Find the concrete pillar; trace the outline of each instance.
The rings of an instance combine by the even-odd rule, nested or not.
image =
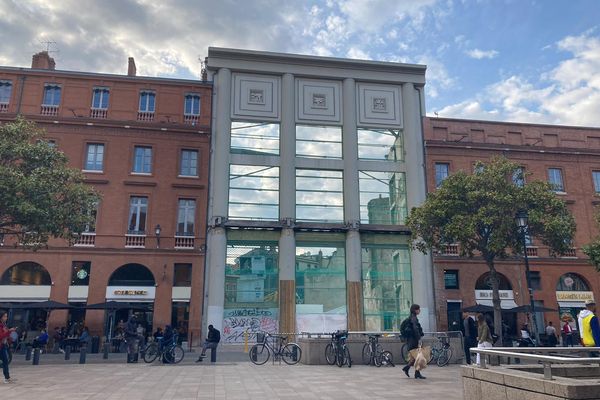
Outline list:
[[[360,204],[358,164],[358,145],[356,115],[356,87],[354,79],[348,78],[343,81],[342,99],[343,103],[343,121],[342,134],[343,138],[344,192],[344,220],[351,228],[346,235],[346,250],[345,254],[346,264],[347,295],[348,330],[362,330],[364,326],[361,275],[361,242],[358,227],[360,223]]]
[[[425,201],[426,195],[425,164],[423,136],[421,120],[421,111],[419,94],[412,83],[405,83],[402,87],[404,134],[406,172],[407,204],[409,210]],[[425,331],[435,331],[435,307],[433,294],[434,290],[433,282],[432,261],[430,255],[426,255],[414,249],[411,253],[411,258],[413,293],[413,302],[421,306],[420,321]]]
[[[292,224],[295,219],[295,101],[295,89],[294,78],[293,74],[285,73],[282,79],[282,115],[280,129],[280,158],[279,185],[280,219],[284,221],[289,220]],[[290,226],[282,229],[279,241],[279,316],[281,332],[295,332],[295,235]]]

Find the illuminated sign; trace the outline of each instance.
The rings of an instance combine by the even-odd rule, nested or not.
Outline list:
[[[589,291],[556,291],[556,295],[557,301],[577,301],[584,302],[587,300],[594,300],[593,292]]]

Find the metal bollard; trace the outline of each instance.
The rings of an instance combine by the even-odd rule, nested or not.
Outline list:
[[[108,359],[109,353],[109,343],[104,343],[103,350],[103,359]]]
[[[85,346],[81,346],[80,351],[79,364],[85,364],[86,362],[87,346],[83,345]]]
[[[25,355],[25,359],[26,361],[30,361],[31,360],[32,352],[32,348],[31,346],[27,346]]]
[[[71,351],[71,347],[70,345],[66,345],[65,348],[65,361],[71,360],[70,359]]]
[[[39,348],[37,348],[33,350],[33,360],[32,365],[39,365],[40,358],[40,354],[41,352]]]

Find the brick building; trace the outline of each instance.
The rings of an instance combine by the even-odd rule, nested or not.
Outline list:
[[[574,315],[582,308],[586,299],[600,299],[600,274],[588,263],[580,248],[598,234],[594,216],[600,193],[600,129],[560,126],[434,118],[424,118],[424,127],[428,191],[433,191],[445,177],[459,170],[472,171],[475,161],[486,160],[496,155],[503,155],[520,165],[530,176],[525,179],[545,180],[555,184],[557,195],[564,198],[578,225],[571,252],[563,257],[555,257],[534,237],[527,248],[532,274],[535,304],[559,310],[555,312],[536,313],[536,326],[542,329],[549,320],[558,326],[560,315],[568,312]],[[485,279],[488,268],[481,259],[466,259],[458,257],[458,249],[451,244],[443,254],[434,255],[434,281],[436,297],[438,326],[441,330],[456,329],[455,323],[460,320],[460,308],[478,303],[491,305],[491,291]],[[523,258],[519,257],[497,263],[497,269],[503,276],[500,289],[503,309],[529,303]],[[504,314],[514,334],[518,319],[525,317],[508,313]]]
[[[86,323],[93,334],[101,334],[104,328],[114,329],[115,320],[126,319],[129,313],[137,312],[149,328],[172,324],[179,326],[184,335],[196,342],[201,325],[204,278],[204,263],[212,88],[210,84],[199,81],[143,77],[137,76],[134,60],[129,58],[128,75],[117,75],[54,70],[54,60],[43,51],[33,57],[32,68],[0,67],[0,124],[12,120],[19,114],[35,122],[47,131],[46,140],[68,156],[71,167],[83,170],[86,182],[94,187],[103,195],[97,209],[95,226],[90,226],[73,247],[60,240],[51,240],[47,248],[34,252],[20,248],[7,237],[0,248],[0,302],[29,302],[49,299],[76,305],[98,303],[108,300],[135,302],[146,311],[124,309],[109,318],[103,310],[71,311],[52,311],[48,327],[65,326],[71,321]],[[33,330],[38,321],[46,318],[39,311],[12,311],[11,317],[14,322]]]

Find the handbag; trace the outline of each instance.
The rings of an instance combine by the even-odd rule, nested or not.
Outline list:
[[[431,358],[431,346],[422,346],[420,343],[418,348],[410,350],[409,353],[409,362],[413,360],[415,361],[415,367],[418,371],[425,368]]]

